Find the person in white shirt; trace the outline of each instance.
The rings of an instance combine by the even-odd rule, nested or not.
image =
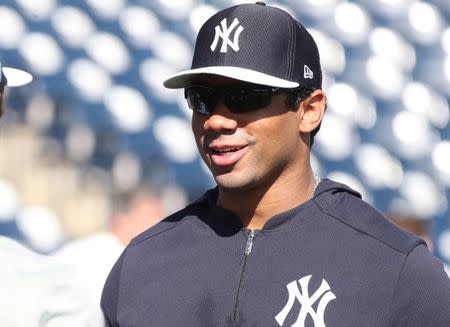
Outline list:
[[[0,236],[0,326],[11,327],[97,327],[104,326],[104,321],[100,310],[96,308],[87,295],[87,288],[73,268],[47,256],[37,254],[26,248],[16,241],[4,236]],[[0,61],[0,117],[4,111],[4,106],[3,102],[5,86],[10,87],[22,86],[32,81],[32,76],[28,73],[21,70],[3,66]]]

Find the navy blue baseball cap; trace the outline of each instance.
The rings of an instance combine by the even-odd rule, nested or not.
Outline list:
[[[191,69],[174,74],[163,83],[166,88],[184,88],[196,83],[200,74],[210,74],[222,76],[256,84],[285,88],[295,88],[302,85],[316,89],[322,87],[322,76],[319,53],[316,43],[304,26],[284,10],[258,2],[254,4],[244,4],[231,7],[217,13],[207,20],[201,28],[197,37]]]
[[[9,87],[16,87],[21,86],[27,84],[31,82],[33,78],[32,75],[22,70],[14,68],[8,67],[3,66],[1,62],[0,63],[0,86],[2,86],[6,85]]]

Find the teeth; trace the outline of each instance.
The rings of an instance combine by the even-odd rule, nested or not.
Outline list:
[[[214,152],[218,153],[222,153],[233,152],[238,150],[241,148],[230,148],[232,149],[220,150],[214,150]]]

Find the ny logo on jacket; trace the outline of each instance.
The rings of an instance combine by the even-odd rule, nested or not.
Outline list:
[[[330,287],[326,280],[322,279],[322,282],[319,288],[310,296],[308,288],[309,282],[312,276],[308,275],[296,281],[292,281],[286,286],[289,293],[289,297],[285,306],[275,317],[276,320],[279,326],[283,326],[284,321],[291,310],[296,300],[300,303],[300,309],[297,320],[292,326],[295,327],[304,327],[307,316],[310,315],[313,321],[315,327],[326,327],[324,320],[325,310],[330,301],[336,298],[335,294],[332,292]],[[315,312],[312,306],[319,300],[319,303]],[[299,289],[297,284],[299,284],[301,289]]]

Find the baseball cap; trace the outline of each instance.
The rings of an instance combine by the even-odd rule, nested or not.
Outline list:
[[[6,85],[9,87],[14,87],[21,86],[27,84],[31,82],[33,78],[32,75],[22,70],[3,66],[1,62],[0,63],[0,85]]]
[[[174,74],[163,83],[166,88],[184,88],[194,84],[200,74],[212,74],[235,79],[251,83],[283,88],[294,88],[302,85],[316,89],[322,86],[322,76],[319,53],[315,41],[303,25],[282,9],[265,5],[262,1],[254,4],[244,4],[231,7],[217,13],[208,19],[201,28],[197,37],[191,69]]]

